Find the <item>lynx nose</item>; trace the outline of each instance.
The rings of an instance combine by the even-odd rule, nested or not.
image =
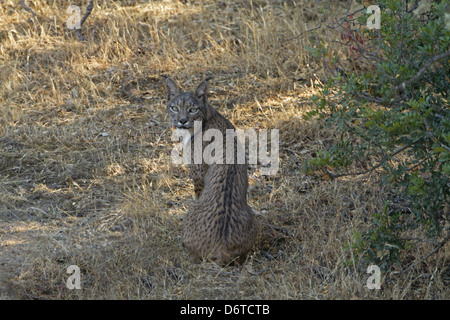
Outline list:
[[[184,119],[179,119],[179,123],[182,125],[186,124],[188,121],[189,120],[182,118]]]

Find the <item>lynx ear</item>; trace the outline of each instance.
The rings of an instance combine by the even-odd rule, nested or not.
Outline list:
[[[166,87],[167,100],[169,101],[181,92],[177,84],[169,77],[167,76],[163,76],[166,78],[166,82],[165,89]]]
[[[195,92],[195,97],[199,100],[203,101],[206,105],[207,101],[207,81],[211,78],[207,78],[199,84]]]

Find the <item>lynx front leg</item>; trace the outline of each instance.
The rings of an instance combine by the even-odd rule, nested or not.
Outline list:
[[[204,184],[202,180],[198,179],[196,180],[194,180],[194,186],[195,198],[198,199],[199,199],[204,187]]]
[[[193,180],[195,196],[196,199],[199,199],[202,192],[204,188],[204,179],[203,166],[201,165],[197,165],[193,164],[191,168],[191,176]]]

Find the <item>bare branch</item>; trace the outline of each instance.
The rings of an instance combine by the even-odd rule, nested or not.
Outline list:
[[[86,11],[85,15],[83,17],[80,22],[80,28],[78,29],[74,29],[75,34],[80,41],[87,41],[87,40],[84,36],[81,31],[82,26],[85,21],[91,13],[93,9],[93,0],[91,0],[88,5]]]
[[[88,5],[86,11],[86,12],[83,18],[81,19],[80,23],[81,27],[85,21],[91,13],[93,9],[93,0],[91,0]]]
[[[355,20],[357,19],[352,19],[348,20],[347,18],[350,16],[353,16],[358,13],[365,10],[365,8],[362,8],[350,13],[350,9],[353,1],[350,1],[346,13],[344,17],[338,20],[335,14],[330,5],[330,0],[328,3],[329,7],[332,12],[334,17],[337,24],[335,27],[340,27],[346,22],[350,22]],[[338,21],[340,20],[341,22]]]
[[[435,56],[432,58],[424,65],[419,70],[415,75],[405,82],[401,83],[401,84],[394,87],[393,90],[397,91],[399,90],[403,90],[409,85],[415,81],[420,78],[420,77],[431,65],[437,61],[450,55],[450,50]]]
[[[415,263],[414,263],[404,270],[401,272],[405,273],[409,271],[413,268],[419,264],[423,262],[427,259],[432,255],[438,251],[449,241],[450,237],[450,235],[447,235],[447,237],[436,245],[434,249],[425,256]]]
[[[410,9],[405,12],[410,13],[417,9],[420,2],[420,0],[416,0],[414,4]]]
[[[350,173],[336,174],[333,173],[328,171],[327,173],[329,174],[331,178],[335,178],[339,177],[348,176],[363,175],[371,172],[378,168],[391,158],[407,149],[416,143],[424,137],[419,137],[419,138],[398,149],[392,153],[388,155],[386,155],[381,159],[379,163],[364,171]]]

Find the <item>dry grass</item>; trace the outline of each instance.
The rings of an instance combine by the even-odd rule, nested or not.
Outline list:
[[[318,1],[193,1],[185,4],[175,1],[128,1],[98,1],[82,30],[88,41],[80,42],[65,28],[67,1],[27,1],[39,17],[35,20],[14,1],[3,1],[0,10],[0,298],[59,299],[360,299],[449,299],[448,246],[408,274],[392,274],[384,279],[381,290],[367,290],[367,274],[355,264],[344,264],[352,257],[344,249],[352,240],[352,231],[369,229],[370,217],[382,207],[387,193],[379,189],[374,177],[354,177],[333,181],[315,181],[301,173],[302,163],[315,152],[330,145],[335,139],[333,132],[316,121],[304,121],[302,116],[310,107],[308,98],[314,91],[313,79],[325,76],[322,67],[304,52],[305,40],[285,40],[317,24],[319,17]],[[169,153],[172,147],[160,74],[169,74],[188,88],[210,74],[214,77],[210,84],[212,104],[240,128],[276,128],[280,130],[280,170],[277,176],[261,178],[258,167],[251,167],[250,205],[261,213],[258,219],[277,228],[265,227],[258,246],[244,265],[221,268],[212,263],[193,264],[181,244],[182,218],[192,198],[193,188],[185,169],[171,164]],[[82,290],[70,290],[65,287],[68,265],[78,265],[81,270]],[[409,262],[422,256],[431,247],[425,243],[409,253]],[[88,1],[74,1],[83,11]]]

